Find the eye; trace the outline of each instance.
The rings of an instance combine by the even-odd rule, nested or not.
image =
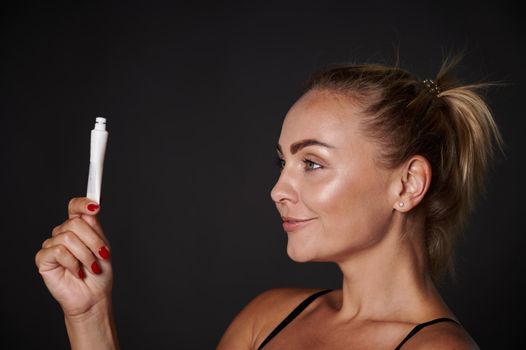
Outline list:
[[[308,171],[311,171],[322,168],[323,167],[319,164],[312,161],[308,159],[304,159],[303,162],[305,163],[307,172]]]
[[[276,165],[278,168],[278,169],[282,170],[284,168],[285,164],[285,160],[281,158],[278,156],[277,155],[275,162],[276,160]]]

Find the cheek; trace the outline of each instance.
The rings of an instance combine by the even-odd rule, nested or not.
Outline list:
[[[378,177],[371,176],[371,172],[354,173],[349,171],[341,171],[316,183],[311,184],[309,191],[304,194],[304,202],[321,220],[325,233],[332,236],[339,236],[343,239],[351,238],[355,240],[361,237],[367,240],[376,240],[378,235],[385,229],[386,220],[391,211],[386,203],[386,191],[385,186]]]
[[[364,181],[364,176],[360,176],[349,171],[342,170],[336,171],[332,173],[315,179],[306,185],[304,189],[303,198],[306,204],[315,212],[319,215],[324,217],[338,216],[344,214],[349,214],[356,210],[363,208],[364,202],[369,202],[369,198],[371,194],[371,188],[375,188],[368,181]]]
[[[306,207],[315,215],[323,219],[327,213],[331,213],[338,207],[338,203],[341,204],[341,190],[346,187],[342,176],[331,174],[320,174],[313,174],[302,183],[301,200]]]

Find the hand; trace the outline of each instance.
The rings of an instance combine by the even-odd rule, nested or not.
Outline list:
[[[68,220],[53,229],[51,238],[44,241],[41,249],[36,255],[35,259],[39,272],[42,276],[47,287],[53,296],[60,304],[66,317],[74,317],[87,313],[94,306],[103,301],[110,302],[113,277],[111,264],[109,260],[109,244],[97,219],[99,208],[95,202],[87,198],[73,198],[68,204]]]

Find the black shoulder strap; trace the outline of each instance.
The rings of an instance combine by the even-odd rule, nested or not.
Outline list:
[[[452,319],[448,318],[439,318],[420,324],[419,324],[412,329],[409,333],[395,349],[396,350],[400,350],[403,344],[404,344],[412,337],[422,329],[428,326],[441,322],[452,322],[460,326],[460,324],[456,321]]]
[[[332,291],[331,289],[326,289],[328,290],[323,290],[315,293],[311,295],[302,302],[274,329],[261,344],[258,348],[258,350],[262,349],[269,341],[273,338],[284,328],[295,318],[311,303],[320,296]]]

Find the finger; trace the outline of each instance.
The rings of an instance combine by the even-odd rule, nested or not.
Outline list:
[[[42,274],[60,267],[64,268],[77,277],[81,279],[85,277],[84,271],[81,268],[80,262],[71,254],[65,246],[61,245],[57,245],[49,248],[44,248],[39,251],[35,257],[35,261],[39,271]]]
[[[45,248],[48,242],[51,238],[47,239],[42,243],[42,244],[41,248]]]
[[[62,224],[54,228],[52,232],[52,237],[55,237],[66,232],[70,231],[76,235],[84,245],[88,247],[93,254],[105,260],[109,259],[110,254],[109,247],[109,243],[106,238],[102,236],[80,217],[76,217],[66,221]]]
[[[86,216],[82,214],[82,216],[73,217],[73,218],[67,220],[61,224],[57,226],[55,226],[52,230],[52,236],[54,236],[67,230],[68,229],[64,227],[69,227],[69,223],[70,221],[81,220],[88,224],[93,231],[107,243],[108,243],[108,241],[103,231],[101,226],[97,223],[96,225],[93,225],[88,222],[90,220],[86,220]]]
[[[68,206],[68,217],[71,218],[76,217],[82,215],[93,215],[98,212],[100,208],[99,204],[92,200],[88,198],[84,197],[76,197],[78,198],[73,198],[69,201]]]
[[[86,269],[94,274],[100,274],[102,271],[96,257],[93,253],[79,238],[74,232],[70,231],[66,231],[51,238],[46,240],[43,244],[44,249],[59,245],[65,246],[72,255],[83,264]]]
[[[98,203],[88,198],[84,197],[77,197],[70,200],[68,204],[68,218],[81,217],[101,235],[104,235],[102,228],[98,220],[97,215],[100,211],[100,207]]]

